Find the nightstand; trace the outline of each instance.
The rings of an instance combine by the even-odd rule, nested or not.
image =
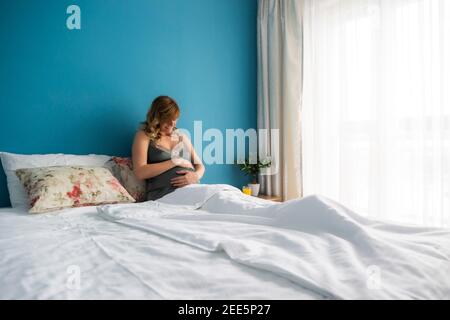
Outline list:
[[[283,202],[282,196],[273,196],[263,195],[259,195],[258,198],[259,198],[272,201],[279,202]]]

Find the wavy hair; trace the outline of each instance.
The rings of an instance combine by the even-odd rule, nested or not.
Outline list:
[[[174,99],[168,96],[160,96],[155,98],[150,107],[147,113],[146,120],[142,124],[142,129],[149,138],[151,142],[155,142],[161,138],[161,134],[160,129],[162,124],[168,121],[178,118],[180,114],[180,109],[178,105]]]

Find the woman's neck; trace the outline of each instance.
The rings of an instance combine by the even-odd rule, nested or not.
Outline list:
[[[169,134],[167,134],[161,133],[161,138],[168,137],[172,137],[173,133]]]

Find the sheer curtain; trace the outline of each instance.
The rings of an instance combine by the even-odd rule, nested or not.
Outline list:
[[[432,226],[450,227],[450,0],[305,0],[304,31],[304,90],[302,118],[303,152],[303,194],[321,194],[336,200],[360,213],[378,219]]]

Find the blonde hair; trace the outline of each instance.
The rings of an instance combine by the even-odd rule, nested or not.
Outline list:
[[[180,114],[180,110],[178,105],[175,100],[168,96],[158,96],[152,103],[147,113],[146,120],[142,124],[141,128],[144,132],[149,138],[151,142],[155,142],[161,138],[161,134],[160,129],[162,124],[168,121],[178,118]]]

